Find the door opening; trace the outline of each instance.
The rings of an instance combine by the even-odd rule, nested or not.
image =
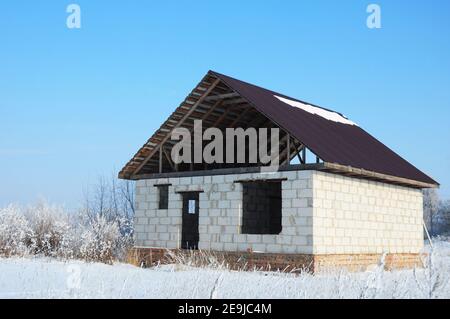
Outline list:
[[[183,249],[198,250],[199,234],[199,192],[186,192],[182,194],[183,201],[182,216],[182,229],[181,248]]]

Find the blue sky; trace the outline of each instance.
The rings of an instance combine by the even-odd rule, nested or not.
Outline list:
[[[450,199],[450,1],[444,1],[284,1],[197,1],[18,1],[2,2],[0,9],[0,205],[12,202],[31,202],[42,196],[74,208],[82,197],[82,190],[100,175],[116,173],[179,104],[206,72],[210,69],[341,112],[442,184],[441,195]],[[366,6],[371,3],[380,4],[382,11],[382,29],[375,30],[366,28]],[[80,4],[82,29],[76,30],[66,28],[66,7],[71,3]]]

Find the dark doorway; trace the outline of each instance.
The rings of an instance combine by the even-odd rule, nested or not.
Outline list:
[[[183,249],[198,250],[199,234],[199,192],[186,192],[181,194],[183,198],[182,219],[182,231],[181,248]]]

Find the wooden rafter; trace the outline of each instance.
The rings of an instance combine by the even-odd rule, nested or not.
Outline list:
[[[286,143],[290,136],[291,135],[287,134],[282,138],[280,139],[279,144],[280,146],[285,143]],[[287,148],[286,148],[282,150],[284,151],[279,152],[278,156],[277,154],[277,159],[280,161],[285,152],[287,152]],[[283,166],[285,161],[279,164],[281,164],[281,166]]]
[[[248,111],[252,108],[248,107],[230,124],[230,127],[234,127],[248,112]]]
[[[230,111],[231,111],[232,107],[228,107],[230,108],[225,109],[224,113],[216,120],[212,126],[213,127],[217,127],[226,117]]]
[[[223,99],[238,97],[239,95],[237,93],[233,92],[229,93],[222,94],[214,95],[213,95],[206,98],[205,97],[205,101],[213,101]]]
[[[290,143],[291,137],[289,133],[287,133],[287,148],[286,146],[287,152],[287,159],[285,165],[289,165],[291,157],[291,145]]]
[[[193,104],[191,108],[176,125],[174,125],[169,134],[166,135],[161,142],[161,144],[162,144],[170,138],[172,132],[177,128],[181,126],[184,122],[196,108],[210,93],[220,81],[220,79],[216,79],[210,86],[197,101]],[[137,174],[146,164],[152,156],[156,153],[157,149],[156,147],[138,167],[134,172],[134,174]]]
[[[168,162],[172,169],[172,170],[176,170],[176,168],[170,157],[167,152],[165,148],[162,148],[162,150]]]
[[[296,140],[291,136],[291,143],[289,150],[293,151],[292,150],[292,148],[294,148],[294,152],[290,152],[289,157],[287,154],[286,156],[286,160],[285,158],[281,164],[281,165],[286,166],[286,165],[289,166],[290,165],[290,161],[297,156],[298,156],[299,160],[300,163],[301,161],[299,154],[300,150],[304,147],[302,143],[298,143],[299,145],[297,146]],[[281,156],[284,156],[288,149],[286,146],[286,149],[282,151]]]
[[[223,103],[224,106],[230,105],[233,105],[243,103],[247,103],[247,100],[246,100],[242,98],[236,98],[238,99],[228,100]]]
[[[192,109],[198,96],[206,92],[207,89],[197,91],[195,99],[189,98],[190,107],[183,107],[184,112],[178,112],[176,118],[172,117],[167,120],[168,125],[163,126],[152,138],[153,147],[146,147],[150,152],[164,141],[162,164],[167,160],[172,170],[179,171],[179,166],[171,162],[167,154],[177,142],[166,138],[169,133],[183,120],[182,126],[188,129],[192,133],[194,126],[195,120],[202,120],[204,129],[211,127],[217,127],[223,129],[240,125],[245,129],[251,127],[258,128],[265,127],[269,129],[278,126],[262,114],[257,111],[246,101],[236,97],[240,96],[235,92],[231,92],[225,88],[219,87],[222,83],[218,83],[209,93],[196,107],[193,112]],[[297,155],[302,163],[303,163],[296,145],[296,139],[284,137],[284,139],[280,140],[281,145],[286,147],[278,154],[281,166],[290,166],[290,160]],[[146,164],[141,167],[146,167],[145,171],[152,171],[159,172],[159,160],[148,159]],[[192,164],[188,168],[193,171],[199,168]],[[135,158],[141,161],[146,160],[146,156],[142,158]],[[245,151],[248,152],[248,145],[245,145]],[[189,117],[185,115],[190,111]],[[209,169],[207,166],[202,169]]]
[[[162,157],[163,153],[162,148],[163,150],[163,145],[162,143],[159,147],[159,173],[162,173]]]

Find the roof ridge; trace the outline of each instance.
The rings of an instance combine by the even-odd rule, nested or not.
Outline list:
[[[325,110],[331,112],[338,114],[343,117],[347,119],[350,119],[342,113],[326,107],[321,106],[302,100],[274,91],[255,84],[235,78],[215,71],[213,70],[209,70],[208,73],[210,73],[221,78],[224,77],[229,78],[235,81],[239,81],[240,82],[271,93],[271,94],[279,96],[284,98],[289,99],[305,104]]]

